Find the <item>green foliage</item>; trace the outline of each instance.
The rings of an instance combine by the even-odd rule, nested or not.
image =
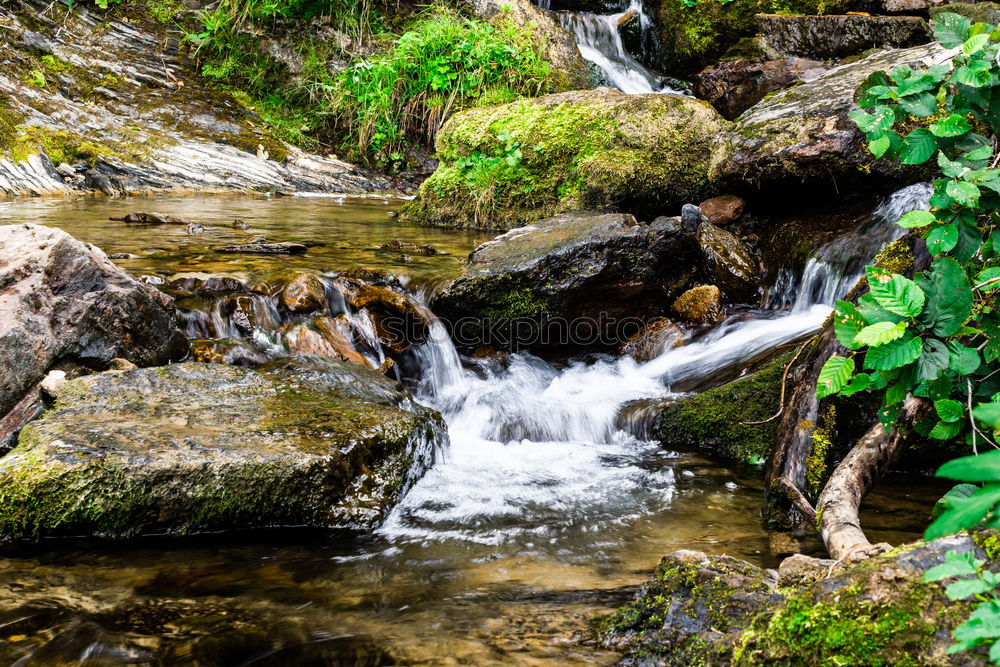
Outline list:
[[[959,554],[953,550],[946,554],[946,562],[928,570],[923,577],[924,582],[951,580],[944,591],[951,600],[965,600],[972,598],[978,602],[969,618],[952,632],[957,642],[948,649],[948,655],[983,645],[990,646],[989,657],[995,664],[1000,663],[1000,612],[1000,595],[995,591],[1000,582],[1000,575],[983,568],[985,561],[975,559],[972,552]]]
[[[355,63],[332,82],[325,91],[331,109],[344,123],[358,155],[380,166],[393,163],[395,154],[402,153],[414,137],[430,145],[439,128],[451,114],[475,103],[477,99],[494,97],[499,90],[519,96],[535,96],[543,91],[550,73],[549,67],[537,54],[528,34],[511,23],[496,26],[477,20],[465,18],[449,10],[438,8],[427,13],[399,38],[388,52]],[[478,173],[483,165],[495,157],[514,167],[520,160],[520,154],[516,145],[499,156],[478,156],[462,167],[463,172]]]
[[[846,394],[855,357],[863,355],[863,368],[872,370],[865,383],[884,397],[880,416],[887,426],[893,425],[908,394],[934,402],[933,416],[913,426],[920,433],[937,440],[965,439],[975,454],[942,465],[937,475],[965,482],[944,496],[935,509],[935,522],[925,531],[928,539],[979,526],[1000,528],[1000,449],[995,442],[1000,424],[1000,320],[994,290],[1000,283],[1000,250],[997,224],[1000,219],[1000,174],[995,143],[1000,120],[1000,30],[955,14],[943,13],[933,20],[935,38],[946,48],[962,47],[952,61],[917,71],[905,65],[871,75],[861,86],[858,109],[850,115],[866,136],[871,153],[921,165],[934,158],[941,175],[935,182],[930,211],[911,212],[898,220],[901,227],[922,231],[933,259],[930,269],[909,279],[897,274],[868,269],[869,292],[855,306],[839,301],[834,319],[835,335],[852,355],[831,358],[822,369],[816,395]],[[928,573],[927,582],[960,575],[975,575],[948,585],[947,592],[953,600],[975,596],[980,602],[970,618],[955,630],[953,653],[981,645],[990,646],[990,659],[1000,665],[1000,598],[992,592],[1000,580],[968,556],[956,556]],[[996,449],[979,455],[979,448],[988,444]]]

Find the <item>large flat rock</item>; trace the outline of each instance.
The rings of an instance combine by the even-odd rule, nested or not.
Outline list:
[[[414,404],[402,387],[367,368],[315,357],[298,357],[275,362],[258,370],[194,363],[91,375],[66,383],[59,392],[56,407],[22,430],[19,445],[0,460],[0,538],[54,535],[92,535],[124,537],[148,533],[184,533],[270,526],[301,525],[329,528],[368,529],[378,525],[398,498],[432,461],[435,446],[447,443],[443,422],[437,413]]]

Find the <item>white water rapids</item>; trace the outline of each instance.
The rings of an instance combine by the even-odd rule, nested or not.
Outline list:
[[[675,484],[673,469],[649,463],[671,456],[660,447],[616,428],[616,418],[623,405],[632,400],[671,396],[671,386],[707,380],[725,370],[738,370],[778,346],[814,333],[829,313],[834,300],[844,295],[861,276],[865,264],[901,231],[894,223],[905,212],[926,207],[931,187],[923,183],[902,189],[881,205],[857,232],[820,247],[807,263],[799,281],[785,280],[785,293],[776,299],[783,310],[759,311],[749,318],[733,317],[695,341],[641,364],[629,358],[572,363],[560,369],[528,353],[511,354],[506,362],[468,359],[465,366],[440,323],[433,325],[431,338],[419,351],[423,380],[415,393],[419,401],[441,411],[448,424],[452,446],[407,495],[380,531],[385,537],[408,540],[457,539],[489,544],[528,538],[556,544],[561,530],[600,531],[604,526],[627,522],[670,504]]]

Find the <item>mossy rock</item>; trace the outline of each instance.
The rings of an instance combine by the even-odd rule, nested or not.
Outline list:
[[[459,113],[448,121],[437,137],[438,170],[422,185],[418,198],[406,209],[411,216],[432,224],[505,229],[558,212],[586,208],[618,208],[653,215],[690,201],[700,201],[713,191],[708,177],[716,138],[728,125],[707,102],[670,95],[629,95],[605,88],[559,94]]]
[[[968,18],[974,22],[981,22],[993,25],[1000,23],[1000,3],[992,2],[969,3],[965,2],[958,2],[954,3],[946,4],[930,7],[929,12],[932,19],[942,13],[954,13]]]
[[[55,535],[95,535],[118,538],[148,533],[182,533],[283,525],[305,525],[329,528],[368,529],[379,524],[393,504],[430,463],[434,447],[445,442],[443,422],[438,414],[415,405],[400,387],[374,371],[314,356],[276,362],[256,370],[191,362],[162,367],[97,374],[70,381],[59,390],[55,407],[22,431],[18,446],[0,460],[0,540]]]
[[[660,402],[652,433],[667,446],[697,447],[725,457],[748,462],[762,462],[768,457],[776,439],[779,419],[762,424],[747,424],[743,422],[768,420],[777,410],[783,372],[791,356],[790,352],[773,358],[757,371],[728,383],[688,397]]]

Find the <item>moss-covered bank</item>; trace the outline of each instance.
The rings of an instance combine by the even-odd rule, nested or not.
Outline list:
[[[688,98],[658,95],[628,95],[607,89],[553,95],[489,108],[471,110],[454,116],[443,128],[436,142],[440,168],[422,185],[418,199],[407,208],[410,215],[433,224],[505,229],[557,212],[583,208],[624,208],[631,211],[657,213],[686,202],[698,201],[710,192],[709,173],[715,137],[728,125],[708,103]]]

